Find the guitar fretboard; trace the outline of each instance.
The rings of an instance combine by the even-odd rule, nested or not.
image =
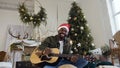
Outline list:
[[[50,54],[49,56],[60,57],[68,57],[68,58],[76,54],[52,54],[54,53]],[[81,55],[77,55],[78,57],[83,58],[83,56]]]

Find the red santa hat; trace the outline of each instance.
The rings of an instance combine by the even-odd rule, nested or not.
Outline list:
[[[58,28],[59,31],[61,28],[65,28],[67,31],[67,35],[68,33],[70,28],[70,24],[66,23],[61,24]]]

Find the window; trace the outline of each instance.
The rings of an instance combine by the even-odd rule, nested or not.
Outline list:
[[[109,11],[111,23],[112,30],[113,34],[117,31],[120,30],[120,0],[107,0],[107,3]]]

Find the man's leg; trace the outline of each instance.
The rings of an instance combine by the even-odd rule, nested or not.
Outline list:
[[[47,65],[42,68],[56,68],[56,66],[51,66]]]
[[[86,59],[81,58],[79,59],[78,60],[75,64],[74,62],[73,65],[74,65],[78,68],[82,68],[89,63],[87,62],[89,61],[84,60]]]

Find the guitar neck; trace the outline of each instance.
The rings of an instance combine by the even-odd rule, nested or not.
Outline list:
[[[51,56],[58,57],[65,57],[66,58],[67,57],[68,58],[74,55],[75,54],[51,54]],[[78,55],[78,57],[83,58],[83,56],[82,55]]]

